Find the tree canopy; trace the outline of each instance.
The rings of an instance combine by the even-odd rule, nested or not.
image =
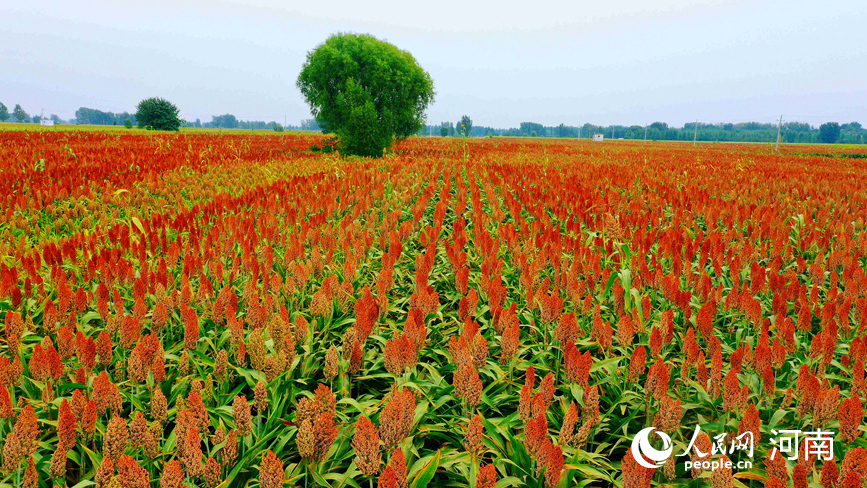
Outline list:
[[[468,115],[463,115],[460,122],[460,130],[464,136],[469,137],[471,133],[473,125],[472,119]]]
[[[211,126],[219,128],[235,129],[239,127],[239,123],[237,119],[234,115],[230,114],[224,114],[226,115],[212,116]]]
[[[173,103],[161,98],[148,98],[140,102],[137,107],[137,111],[135,115],[139,127],[154,130],[178,131],[181,125],[181,121],[178,116],[179,110]]]
[[[839,123],[834,122],[830,122],[821,125],[819,129],[819,138],[822,143],[836,143],[840,136],[841,130]]]
[[[4,122],[10,118],[10,115],[7,107],[1,101],[0,104],[0,122]]]
[[[433,82],[428,73],[421,68],[411,54],[370,35],[341,33],[332,36],[309,53],[296,83],[323,132],[334,132],[340,139],[340,145],[346,153],[377,157],[396,140],[400,140],[416,133],[423,127],[425,118],[424,111],[434,98]]]
[[[24,122],[28,120],[29,116],[23,109],[20,104],[16,104],[14,108],[13,113],[14,117],[20,122]]]

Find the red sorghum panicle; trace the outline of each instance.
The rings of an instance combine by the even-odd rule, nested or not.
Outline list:
[[[659,411],[654,419],[653,425],[665,432],[673,432],[681,426],[682,410],[681,401],[679,398],[675,400],[666,395],[661,399]]]
[[[448,347],[449,353],[456,368],[459,369],[467,365],[472,365],[472,355],[467,341],[466,334],[459,336],[452,336],[449,341]]]
[[[221,480],[221,471],[222,467],[218,461],[212,457],[208,457],[205,464],[204,475],[205,484],[206,488],[213,488],[220,484]]]
[[[49,472],[51,477],[55,479],[60,479],[64,478],[66,474],[67,456],[67,451],[62,446],[58,446],[52,455]]]
[[[863,476],[855,471],[849,471],[845,476],[841,476],[842,480],[840,484],[840,488],[863,488],[862,480]]]
[[[187,409],[193,414],[196,428],[201,432],[206,434],[211,423],[210,420],[210,416],[206,407],[205,406],[200,393],[202,387],[200,381],[194,381],[192,390],[187,398],[186,405]]]
[[[171,460],[164,465],[162,475],[160,479],[160,488],[183,488],[184,476],[181,464],[178,460]]]
[[[547,452],[545,456],[546,465],[545,468],[545,474],[546,486],[549,488],[555,488],[558,484],[561,476],[564,463],[564,458],[562,450],[560,446],[553,445],[549,442],[545,444]]]
[[[250,340],[247,352],[249,353],[252,366],[257,370],[262,371],[265,363],[266,353],[264,337],[261,329],[255,329],[250,335]]]
[[[565,345],[563,350],[564,352],[564,367],[568,381],[573,382],[579,382],[581,374],[581,368],[582,356],[573,341],[568,341]]]
[[[11,400],[9,393],[7,389],[4,385],[0,384],[0,418],[5,419],[9,419],[14,416],[14,412],[12,407]]]
[[[867,449],[860,447],[849,450],[845,456],[842,463],[837,480],[837,485],[849,488],[846,484],[848,478],[854,478],[858,483],[851,486],[854,488],[860,488],[860,483],[864,474],[863,468],[867,460]],[[778,456],[779,460],[783,456]]]
[[[197,477],[202,475],[204,471],[202,459],[201,438],[197,428],[193,427],[187,430],[186,435],[183,441],[184,443],[183,453],[180,457],[188,475],[191,477]]]
[[[306,460],[311,460],[315,458],[316,452],[316,434],[314,430],[313,424],[309,419],[305,419],[300,422],[296,437],[296,443],[300,456]]]
[[[820,389],[813,407],[813,423],[820,426],[825,424],[829,420],[834,418],[834,414],[840,404],[840,385],[834,385],[834,388],[822,388]]]
[[[115,462],[117,462],[126,449],[129,439],[129,435],[126,421],[116,413],[109,422],[104,439],[104,454]]]
[[[662,358],[658,358],[655,363],[651,366],[647,376],[647,380],[645,386],[645,391],[655,399],[660,399],[668,392],[670,376],[668,367],[664,362]]]
[[[143,443],[144,455],[151,459],[156,458],[159,454],[160,446],[159,444],[162,437],[162,426],[154,421],[150,426],[145,436]]]
[[[38,475],[36,471],[34,460],[32,456],[29,456],[27,466],[24,473],[22,481],[22,488],[37,488],[38,482]]]
[[[346,352],[351,350],[353,344],[358,341],[358,336],[357,331],[355,327],[347,328],[342,337],[341,347],[344,355],[346,354]]]
[[[525,437],[528,449],[532,456],[536,456],[539,452],[542,442],[546,439],[548,427],[547,418],[543,415],[539,415],[527,420],[525,428]]]
[[[782,482],[781,484],[784,488],[788,483],[788,470],[785,456],[778,454],[774,455],[773,450],[769,450],[766,458],[764,462],[766,471],[769,478],[776,478]],[[710,449],[710,444],[707,444],[708,449]],[[709,451],[702,449],[704,453]]]
[[[252,432],[252,423],[251,408],[247,401],[246,397],[242,395],[235,396],[232,406],[232,409],[236,431],[241,437],[245,437]]]
[[[488,353],[488,344],[485,338],[480,334],[476,334],[472,339],[470,348],[473,360],[473,365],[477,371],[485,367]]]
[[[238,451],[238,442],[236,433],[234,429],[233,429],[228,432],[225,445],[220,450],[221,463],[228,468],[234,467]]]
[[[394,470],[395,475],[395,479],[399,488],[407,488],[406,465],[405,457],[402,450],[398,448],[393,453],[389,461],[388,466]]]
[[[653,327],[651,331],[649,343],[649,348],[650,346],[652,356],[655,357],[659,356],[661,352],[663,344],[662,341],[662,336],[659,327]]]
[[[261,415],[267,409],[268,403],[268,391],[266,386],[263,381],[259,381],[254,388],[254,404],[257,410],[257,413]]]
[[[466,364],[458,369],[454,375],[454,385],[457,396],[465,401],[468,406],[475,407],[480,403],[483,386],[480,377],[472,365]]]
[[[295,343],[302,343],[308,334],[308,323],[303,315],[298,315],[295,322],[293,331],[294,333]]]
[[[808,482],[806,469],[803,464],[799,463],[795,465],[792,474],[793,484],[793,488],[808,488]]]
[[[731,467],[726,465],[729,464],[729,460],[727,456],[723,456],[719,458],[720,466],[713,470],[711,476],[711,488],[731,488],[733,480],[732,471]]]
[[[544,402],[546,410],[550,406],[553,401],[554,396],[556,389],[554,382],[554,377],[553,373],[550,373],[544,377],[541,382],[539,391]]]
[[[314,424],[314,429],[316,437],[316,447],[315,458],[319,461],[324,460],[331,446],[334,442],[337,436],[337,428],[334,423],[333,416],[330,412],[326,412],[319,415]]]
[[[375,425],[366,417],[361,416],[355,425],[355,433],[353,437],[352,443],[355,453],[355,463],[359,470],[366,476],[371,477],[378,473],[381,460],[380,443],[380,438],[379,433]]]
[[[338,375],[339,369],[339,360],[337,350],[335,346],[331,345],[327,352],[325,357],[324,374],[329,381],[334,379]]]
[[[502,333],[501,342],[501,349],[500,364],[504,365],[508,363],[516,354],[520,345],[520,331],[519,324],[516,322],[507,327]]]
[[[127,455],[120,456],[118,464],[118,480],[123,488],[150,488],[149,473],[142,467],[131,457]]]
[[[132,449],[135,450],[142,448],[145,444],[146,438],[149,433],[147,423],[143,415],[140,411],[136,411],[132,421],[130,423],[130,444]]]
[[[630,383],[639,379],[644,372],[646,368],[647,355],[644,346],[638,346],[633,352],[629,364],[627,382]]]
[[[218,384],[222,384],[227,378],[228,358],[228,354],[225,349],[221,349],[217,354],[214,362],[213,373],[214,377]]]
[[[71,408],[74,416],[77,422],[80,422],[85,406],[88,401],[81,389],[77,389],[73,391],[71,404]]]
[[[80,426],[82,436],[85,440],[89,440],[93,438],[97,416],[96,403],[92,400],[86,401],[86,403],[82,412]]]
[[[391,466],[386,466],[381,475],[380,476],[378,486],[380,488],[399,488],[396,478],[394,470]]]
[[[66,399],[63,399],[59,408],[57,428],[59,443],[65,449],[69,449],[75,445],[76,433],[76,420],[69,403]]]
[[[285,476],[283,462],[277,458],[273,451],[269,450],[263,457],[260,466],[260,476],[259,474],[260,486],[263,488],[282,488]]]
[[[849,443],[860,437],[860,428],[864,413],[864,409],[861,400],[857,395],[840,402],[837,418],[839,422],[840,434],[841,438],[844,442]]]
[[[498,480],[496,470],[493,464],[485,464],[487,465],[482,465],[479,471],[476,483],[475,488],[495,488]]]
[[[740,400],[740,394],[741,388],[737,371],[733,367],[726,376],[724,381],[723,394],[723,403],[722,408],[727,411],[732,411],[737,407]]]
[[[399,441],[408,436],[412,427],[413,415],[415,408],[415,398],[411,391],[407,389],[400,391],[395,387],[390,394],[389,400],[386,404],[380,416],[380,435],[385,445],[387,450],[392,449]]]
[[[101,415],[108,410],[119,412],[122,408],[122,399],[118,387],[111,382],[106,371],[102,371],[93,381],[93,393],[92,397],[96,402],[97,414]]]
[[[21,412],[13,428],[13,432],[18,439],[25,455],[31,455],[35,452],[40,432],[38,425],[38,420],[32,405],[27,404]]]
[[[109,457],[103,457],[101,463],[97,469],[95,476],[95,481],[98,488],[106,488],[114,475],[114,464]],[[183,475],[181,475],[180,481],[183,481]],[[175,486],[181,486],[179,484]]]
[[[168,407],[166,398],[160,389],[155,388],[153,391],[150,407],[151,415],[156,422],[160,424],[164,424],[167,418],[167,413]]]
[[[784,409],[788,408],[791,404],[793,400],[793,390],[790,386],[787,390],[781,403],[781,407]]]
[[[477,453],[481,451],[483,447],[482,441],[484,436],[484,429],[480,415],[474,415],[470,420],[468,424],[464,442],[464,446],[467,451],[473,453]]]
[[[834,459],[825,461],[821,470],[820,483],[824,488],[832,488],[836,485],[839,474],[837,468],[836,462]]]
[[[350,362],[348,370],[349,374],[355,374],[359,372],[362,366],[363,360],[363,354],[360,343],[357,341],[355,341],[352,346],[352,350],[350,358]]]
[[[697,438],[691,456],[691,460],[694,463],[709,459],[712,448],[712,443],[707,434],[701,433]],[[704,470],[700,468],[693,467],[691,470],[691,474],[693,478],[698,478]],[[702,456],[697,453],[702,452],[704,455]]]
[[[623,484],[623,488],[649,488],[653,476],[654,470],[642,466],[637,463],[631,453],[627,453],[623,459],[621,465]]]
[[[759,413],[754,404],[750,404],[742,420],[739,424],[738,435],[742,434],[745,432],[752,432],[754,440],[757,444],[761,438],[761,421]]]
[[[598,385],[594,385],[584,391],[583,399],[584,403],[583,415],[589,419],[597,423],[599,422],[600,415],[599,396]]]
[[[559,436],[559,442],[561,445],[568,446],[574,438],[574,430],[578,417],[578,409],[575,402],[571,402],[564,416],[563,424],[562,424]]]
[[[178,371],[181,377],[189,375],[189,359],[186,350],[184,350],[181,355],[181,358],[178,367]]]
[[[667,460],[663,466],[663,473],[667,480],[673,480],[676,476],[676,458],[673,456]]]

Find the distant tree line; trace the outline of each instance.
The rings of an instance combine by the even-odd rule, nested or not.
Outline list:
[[[314,119],[303,120],[299,125],[282,125],[275,121],[266,122],[264,121],[256,121],[240,120],[235,116],[231,114],[223,114],[225,115],[213,116],[210,122],[202,122],[199,118],[192,122],[186,121],[183,126],[190,128],[215,128],[230,129],[263,130],[274,130],[278,131],[287,130],[304,130],[317,131],[321,129]]]
[[[199,119],[192,121],[182,121],[182,127],[193,128],[210,128],[272,130],[279,131],[283,130],[316,131],[322,130],[315,119],[302,120],[299,125],[288,125],[284,126],[275,121],[271,122],[240,120],[232,114],[216,115],[208,122],[203,122]],[[114,113],[86,107],[80,107],[75,113],[75,117],[69,120],[64,120],[53,114],[46,118],[50,119],[56,124],[105,125],[123,125],[129,127],[138,125],[136,114],[128,112]],[[31,116],[17,103],[11,111],[5,104],[0,103],[0,122],[40,123],[42,117],[38,115]]]
[[[57,124],[66,122],[57,116],[53,114],[47,117],[44,117],[40,115],[30,115],[22,108],[20,104],[16,104],[12,110],[10,111],[6,105],[0,102],[0,122],[36,123],[40,123],[43,118],[50,120]]]
[[[664,122],[655,122],[646,126],[608,125],[604,126],[587,123],[580,126],[565,125],[549,126],[532,122],[521,122],[519,127],[506,129],[474,125],[470,116],[464,115],[454,123],[445,121],[438,126],[428,125],[417,133],[422,136],[461,137],[489,137],[494,136],[513,137],[590,138],[595,134],[603,134],[606,139],[645,139],[653,141],[691,141],[694,137],[701,142],[776,142],[778,124],[753,122],[706,124],[687,123],[682,127],[673,127]],[[785,122],[780,131],[782,143],[828,143],[867,144],[867,130],[858,122],[843,123],[829,122],[817,127],[801,122]],[[282,125],[276,122],[239,120],[232,114],[213,116],[210,122],[183,121],[182,127],[239,129],[320,131],[321,127],[314,118],[302,120],[299,125]],[[67,121],[53,114],[47,117],[56,124],[67,123],[97,125],[125,125],[129,127],[137,125],[136,114],[127,112],[115,113],[81,106],[75,113],[75,117]],[[42,117],[38,115],[31,116],[17,103],[12,110],[0,102],[0,122],[40,123]]]
[[[748,122],[735,124],[731,123],[709,124],[697,123],[688,123],[681,127],[673,127],[664,122],[655,122],[646,127],[646,140],[677,141],[690,141],[694,139],[704,142],[776,142],[778,125],[771,123]],[[580,126],[570,126],[563,124],[556,126],[547,126],[531,122],[522,122],[519,127],[506,129],[472,125],[470,120],[468,137],[486,137],[491,136],[520,137],[590,138],[595,134],[603,134],[606,139],[645,139],[645,126],[634,125],[630,126],[618,125],[601,126],[588,123]],[[815,127],[803,122],[785,122],[780,129],[781,141],[785,143],[829,143],[862,144],[867,143],[867,131],[857,121],[843,124],[831,122]],[[461,122],[456,123],[444,122],[439,126],[427,126],[418,133],[422,136],[456,137],[465,135],[460,130]]]
[[[75,111],[74,123],[78,124],[99,125],[123,125],[128,118],[134,126],[137,121],[134,113],[124,112],[120,113],[106,112],[96,109],[82,107]]]

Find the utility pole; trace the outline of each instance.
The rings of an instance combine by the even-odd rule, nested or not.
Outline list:
[[[694,128],[694,146],[696,145],[697,135],[697,131],[698,121],[696,120]]]
[[[644,140],[644,144],[646,144],[647,136],[647,125],[645,125]]]
[[[781,137],[781,131],[782,115],[781,115],[778,127],[778,133],[776,145],[775,150],[775,152],[778,152],[779,144]]]
[[[581,131],[582,127],[580,126],[579,125],[578,139],[582,138],[581,137]]]

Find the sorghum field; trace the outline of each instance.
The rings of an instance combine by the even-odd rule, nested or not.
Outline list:
[[[698,145],[529,139],[409,139],[378,161],[311,152],[319,136],[247,134],[0,131],[0,323],[0,440],[2,444],[2,482],[9,486],[128,488],[163,487],[470,487],[677,486],[862,487],[867,477],[867,443],[863,421],[867,351],[867,159],[848,157],[854,150],[788,146],[783,154],[759,145]],[[672,437],[675,455],[687,450],[697,426],[702,430],[691,446],[705,453],[747,431],[755,435],[755,453],[725,451],[731,462],[753,461],[750,469],[685,469],[695,450],[654,470],[640,466],[629,451],[634,435],[649,426]],[[834,460],[821,460],[804,442],[771,458],[776,430],[832,431]]]

